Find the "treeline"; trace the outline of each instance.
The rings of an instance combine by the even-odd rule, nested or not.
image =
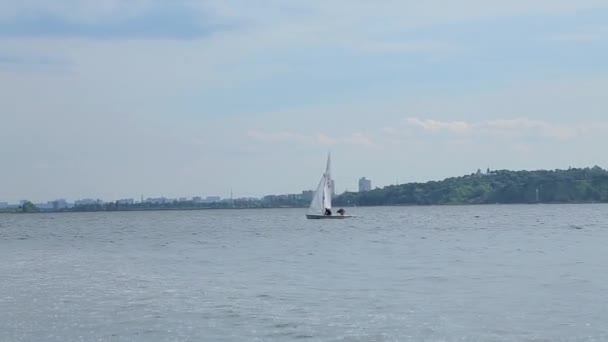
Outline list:
[[[308,206],[309,202],[300,200],[280,200],[266,201],[251,199],[246,200],[239,200],[207,203],[199,203],[192,201],[171,201],[163,203],[141,203],[127,204],[116,202],[110,202],[76,206],[72,208],[63,209],[62,211],[84,212],[99,211],[128,211],[151,210],[168,210],[223,209],[236,208],[240,209],[255,208],[297,207]]]
[[[310,200],[299,198],[288,198],[281,196],[270,196],[273,198],[267,199],[236,199],[233,201],[209,202],[204,203],[192,201],[167,201],[163,203],[154,203],[150,202],[140,203],[121,203],[120,201],[110,202],[100,202],[91,204],[77,205],[73,207],[56,209],[41,209],[37,207],[32,202],[27,201],[22,205],[17,208],[5,209],[0,210],[0,212],[13,213],[61,212],[92,212],[115,211],[134,211],[157,210],[187,210],[210,209],[229,209],[234,208],[238,209],[259,208],[287,208],[308,207]]]
[[[596,166],[592,168],[572,168],[565,170],[513,171],[504,170],[473,174],[461,177],[449,178],[442,181],[435,181],[424,183],[412,183],[392,186],[361,193],[348,192],[341,195],[334,201],[336,205],[346,206],[351,205],[433,205],[456,204],[485,204],[548,203],[579,203],[608,202],[608,171]]]

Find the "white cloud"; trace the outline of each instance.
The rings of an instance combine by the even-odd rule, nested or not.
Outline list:
[[[420,129],[431,132],[444,132],[486,137],[490,136],[511,138],[524,136],[529,137],[565,140],[574,139],[582,136],[592,131],[598,131],[608,133],[606,123],[581,123],[574,125],[561,124],[529,119],[530,118],[499,119],[479,122],[453,121],[443,121],[431,119],[422,119],[415,117],[405,119],[407,126]]]
[[[496,120],[478,124],[476,126],[482,130],[487,129],[490,133],[495,132],[513,132],[517,134],[523,134],[527,131],[531,134],[538,134],[544,137],[565,140],[572,139],[580,136],[585,128],[598,127],[598,126],[591,124],[580,124],[575,126],[551,123],[523,118],[517,118],[519,119],[501,120]]]
[[[445,130],[450,132],[461,133],[467,131],[472,127],[469,123],[462,121],[446,121],[444,122],[436,120],[430,119],[422,119],[415,117],[411,118],[406,118],[405,120],[409,125],[422,128],[422,129],[435,132]]]
[[[320,144],[325,145],[333,145],[337,143],[338,141],[337,139],[324,134],[318,134],[316,137],[313,141]]]
[[[373,147],[377,147],[377,145],[370,136],[367,135],[362,133],[355,133],[350,136],[343,138],[342,140],[344,143],[358,146]]]
[[[500,119],[475,122],[462,120],[448,121],[411,117],[404,119],[401,125],[372,127],[366,133],[354,132],[338,135],[329,135],[322,133],[303,134],[290,131],[278,131],[274,132],[254,130],[247,131],[246,136],[249,140],[266,143],[286,143],[299,145],[320,146],[354,146],[384,150],[406,146],[412,146],[425,141],[432,141],[436,144],[444,144],[448,146],[458,146],[473,150],[477,144],[505,144],[518,151],[530,151],[532,146],[538,143],[551,142],[565,142],[586,137],[597,137],[608,133],[608,123],[604,122],[586,123],[580,123],[573,125],[554,123],[526,118]]]
[[[277,132],[264,132],[257,130],[251,130],[246,133],[246,137],[254,141],[269,143],[290,143],[314,145],[324,145],[328,146],[337,145],[350,145],[366,147],[372,147],[376,146],[371,137],[362,133],[354,133],[344,136],[331,136],[323,133],[311,134],[304,134],[285,131]]]

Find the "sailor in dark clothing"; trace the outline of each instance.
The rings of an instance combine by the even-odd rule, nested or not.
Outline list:
[[[331,210],[329,208],[325,208],[325,210],[324,215],[329,216],[333,215],[332,214]]]
[[[341,208],[336,212],[342,216],[345,214],[345,210],[342,208]]]

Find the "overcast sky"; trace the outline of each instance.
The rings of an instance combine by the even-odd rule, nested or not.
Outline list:
[[[477,169],[549,169],[599,165],[608,168],[608,4],[606,0],[416,1],[301,0],[281,1],[40,0],[0,1],[0,201],[100,198],[107,200],[132,197],[229,196],[231,187],[236,197],[298,192],[315,187],[323,171],[327,152],[331,150],[337,191],[356,190],[358,177],[367,176],[375,186],[438,179],[471,173]]]

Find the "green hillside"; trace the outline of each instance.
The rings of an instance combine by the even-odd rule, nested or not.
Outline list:
[[[413,183],[390,186],[362,193],[348,192],[341,195],[335,199],[336,206],[359,205],[433,205],[456,204],[488,204],[499,203],[504,204],[527,203],[575,203],[608,202],[608,171],[596,166],[592,168],[562,170],[512,171],[504,170],[473,174],[461,177],[449,178],[442,181],[433,181],[425,183]]]

